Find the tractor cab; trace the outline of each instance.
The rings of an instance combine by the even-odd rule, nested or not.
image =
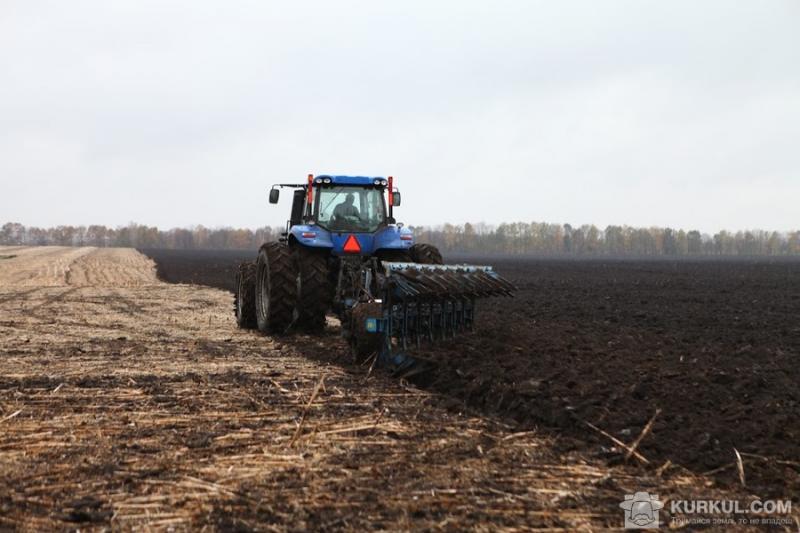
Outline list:
[[[331,248],[336,255],[356,253],[360,255],[371,255],[379,249],[405,250],[413,245],[413,236],[409,230],[396,222],[393,216],[393,208],[401,203],[400,193],[393,189],[393,178],[351,176],[309,175],[307,184],[276,184],[270,192],[270,203],[277,203],[279,196],[279,187],[294,187],[291,215],[284,237],[291,243],[297,243],[307,247],[322,248]]]
[[[385,203],[383,186],[367,185],[340,185],[332,184],[322,184],[316,187],[316,196],[313,200],[313,207],[312,216],[317,225],[330,231],[345,232],[356,232],[373,233],[387,223],[387,212]]]
[[[395,223],[392,213],[392,208],[399,201],[400,193],[393,191],[392,178],[339,176],[319,176],[315,178],[309,177],[309,183],[306,188],[306,209],[307,221],[311,221],[328,231],[345,232],[374,233],[383,226]],[[389,206],[387,211],[386,191],[390,192]]]
[[[270,193],[270,203],[278,203],[280,187],[295,187],[291,214],[289,222],[290,227],[312,223],[330,231],[345,232],[374,233],[383,226],[396,223],[393,217],[393,207],[399,205],[401,200],[400,192],[393,191],[393,178],[340,176],[331,176],[325,175],[314,177],[309,175],[308,184],[282,184],[274,186]]]

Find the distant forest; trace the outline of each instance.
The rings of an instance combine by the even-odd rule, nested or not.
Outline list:
[[[602,230],[593,225],[574,227],[568,224],[532,223],[518,222],[494,226],[482,223],[457,225],[449,224],[433,227],[411,227],[418,241],[434,244],[445,252],[464,252],[518,254],[636,255],[641,256],[734,255],[800,255],[800,230],[786,233],[757,230],[731,232],[721,231],[712,235],[672,228],[638,228],[626,226],[609,226]],[[43,245],[193,249],[257,249],[262,243],[279,238],[283,228],[266,227],[255,230],[227,228],[212,229],[201,226],[185,229],[160,230],[156,227],[133,224],[124,227],[110,228],[98,225],[84,226],[60,226],[52,228],[26,227],[17,223],[5,223],[0,230],[0,245]]]

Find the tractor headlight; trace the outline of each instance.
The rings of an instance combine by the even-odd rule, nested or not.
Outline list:
[[[333,182],[332,181],[331,178],[326,178],[323,180],[325,184],[329,184]]]
[[[323,183],[323,179],[321,178],[316,178],[315,181],[315,183],[319,184]]]
[[[379,179],[375,179],[373,183],[374,183],[375,186],[380,186],[381,184],[381,180]]]

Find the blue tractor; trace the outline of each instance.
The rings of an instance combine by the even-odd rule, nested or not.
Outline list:
[[[514,287],[495,273],[491,267],[466,265],[443,265],[442,256],[434,246],[415,242],[412,231],[396,221],[393,212],[401,203],[401,196],[394,186],[393,178],[320,175],[309,175],[306,183],[273,185],[269,197],[270,203],[277,204],[282,188],[293,188],[291,215],[280,241],[263,244],[255,261],[242,263],[237,271],[235,305],[236,321],[241,328],[257,329],[266,334],[283,334],[295,329],[319,333],[325,326],[327,313],[331,312],[340,318],[342,335],[349,341],[358,359],[376,354],[383,365],[407,369],[414,361],[408,354],[409,349],[423,342],[452,337],[458,332],[472,327],[476,299],[489,296],[510,295]]]

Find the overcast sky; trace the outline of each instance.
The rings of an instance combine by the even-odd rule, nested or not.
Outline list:
[[[696,228],[707,231],[754,228],[786,230],[800,228],[800,4],[797,0],[705,1],[374,1],[76,1],[0,0],[0,220],[33,225],[139,223],[164,227],[196,225],[252,227],[281,224],[288,216],[289,193],[277,207],[267,204],[267,189],[274,182],[302,181],[307,174],[394,175],[404,200],[397,217],[407,223],[537,221]]]

